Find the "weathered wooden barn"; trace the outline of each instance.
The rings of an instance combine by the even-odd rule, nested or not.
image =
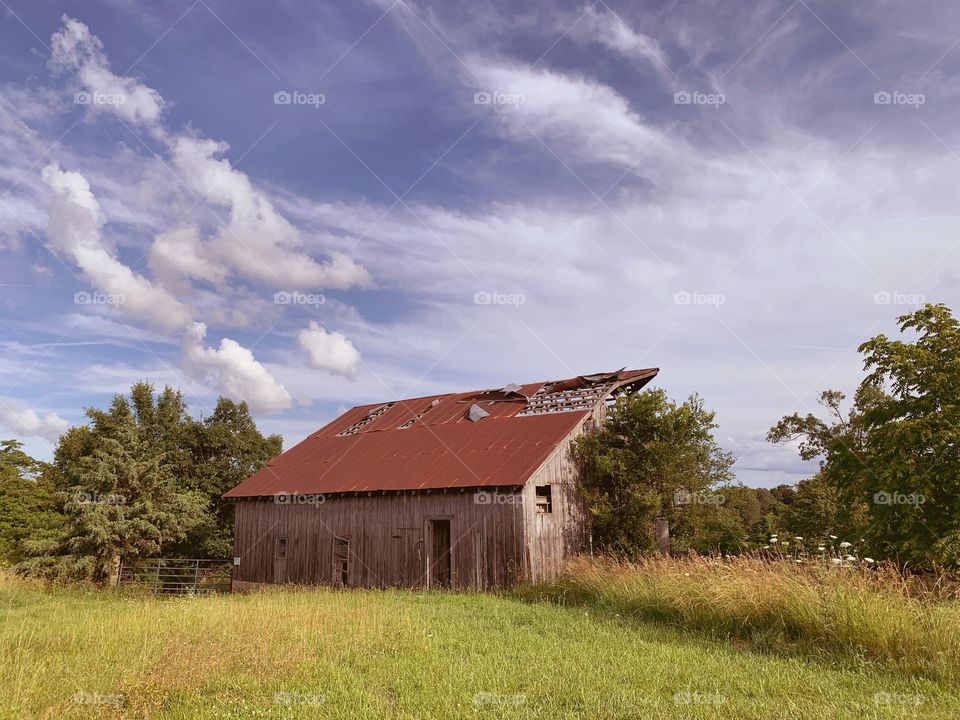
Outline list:
[[[235,589],[262,583],[326,584],[362,587],[401,586],[452,587],[457,589],[501,587],[523,579],[549,578],[565,559],[583,550],[588,531],[587,519],[577,492],[578,472],[571,453],[572,440],[604,419],[607,404],[620,394],[637,391],[658,374],[656,368],[580,376],[563,380],[506,386],[500,389],[424,397],[355,407],[276,458],[257,473],[224,495],[235,501]]]

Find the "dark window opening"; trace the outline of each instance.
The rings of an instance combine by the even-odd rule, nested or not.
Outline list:
[[[276,540],[276,558],[281,560],[286,559],[287,551],[287,537],[277,537]]]
[[[333,561],[333,581],[335,585],[348,586],[349,582],[348,570],[349,566],[349,539],[334,536]]]
[[[552,513],[552,486],[548,485],[536,486],[535,491],[536,509],[538,513]]]

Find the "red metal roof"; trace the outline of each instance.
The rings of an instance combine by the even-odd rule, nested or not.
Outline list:
[[[602,382],[640,387],[658,374],[657,368],[610,373],[522,385],[516,392],[480,391],[432,396],[354,407],[286,452],[271,460],[264,468],[225,494],[225,498],[260,497],[284,493],[297,494],[411,490],[522,485],[556,447],[592,410],[586,409],[516,417],[528,406],[528,398],[546,385],[568,389]],[[474,403],[490,414],[477,422],[468,420],[468,411]],[[408,428],[400,427],[415,418]]]

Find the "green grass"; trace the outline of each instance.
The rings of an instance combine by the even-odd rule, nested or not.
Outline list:
[[[960,608],[955,587],[942,582],[931,586],[904,579],[890,567],[875,569],[825,566],[817,562],[797,564],[742,557],[727,561],[707,558],[673,559],[650,558],[635,564],[587,560],[573,563],[562,577],[554,582],[520,588],[517,594],[524,598],[590,608],[638,622],[657,622],[713,638],[730,639],[755,651],[786,655],[801,655],[843,665],[860,659],[901,674],[960,684]]]
[[[7,718],[378,718],[791,718],[957,718],[960,714],[957,684],[944,676],[857,655],[818,658],[801,654],[780,654],[746,643],[719,639],[706,632],[622,613],[581,596],[575,605],[526,601],[520,597],[386,591],[348,591],[281,589],[243,595],[166,599],[120,596],[112,592],[42,588],[0,575],[0,716]],[[124,697],[123,706],[79,704],[72,699],[75,694]],[[876,704],[877,692],[898,701],[920,696],[923,705]]]

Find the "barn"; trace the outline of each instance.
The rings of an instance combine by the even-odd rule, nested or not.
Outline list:
[[[391,401],[354,407],[280,456],[224,495],[235,502],[234,588],[239,590],[266,583],[324,584],[357,587],[443,587],[477,589],[502,587],[521,580],[549,578],[565,559],[583,550],[590,530],[577,492],[578,472],[571,451],[574,438],[604,420],[607,405],[620,394],[638,391],[657,374],[658,368],[618,371],[486,390]]]

